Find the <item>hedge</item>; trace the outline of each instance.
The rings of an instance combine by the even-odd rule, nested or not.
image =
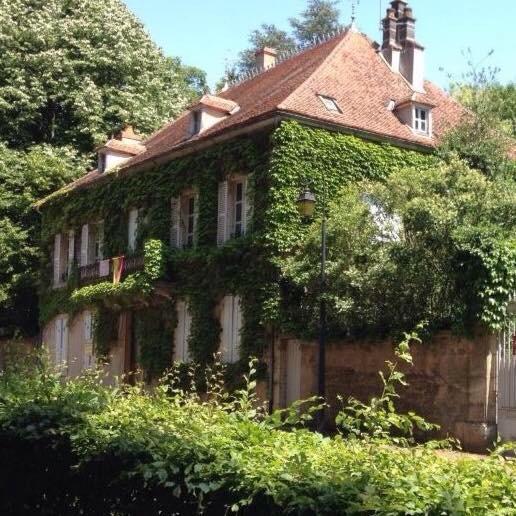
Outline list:
[[[192,390],[182,391],[173,373],[151,392],[139,387],[102,387],[94,373],[72,381],[64,381],[59,374],[42,367],[28,371],[3,373],[0,380],[0,514],[94,515],[251,514],[369,514],[390,515],[413,514],[444,515],[516,514],[516,465],[499,457],[449,459],[426,447],[401,448],[382,441],[326,437],[303,428],[282,428],[280,415],[267,416],[256,408],[253,379],[248,380],[247,388],[230,396],[220,389],[217,382],[209,381],[211,395],[200,397]],[[213,377],[220,378],[220,371],[207,371]]]

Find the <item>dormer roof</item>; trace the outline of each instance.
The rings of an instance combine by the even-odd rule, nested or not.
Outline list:
[[[425,95],[415,92],[413,94],[405,98],[398,100],[395,104],[395,109],[403,107],[409,104],[415,104],[422,105],[431,109],[435,108],[438,105],[427,96],[429,95]]]
[[[238,104],[232,100],[223,98],[222,97],[208,94],[205,94],[201,99],[190,107],[191,110],[200,109],[204,107],[210,108],[221,112],[226,114],[230,114],[239,108]]]

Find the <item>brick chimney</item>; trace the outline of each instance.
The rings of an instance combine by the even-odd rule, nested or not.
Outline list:
[[[267,69],[272,67],[276,65],[276,62],[278,53],[275,49],[268,47],[264,47],[256,52],[255,57],[256,55],[256,66],[260,69]]]
[[[405,1],[399,0],[395,0],[391,2],[391,7],[387,9],[387,14],[383,21],[383,36],[382,53],[384,57],[394,71],[400,73],[412,86],[415,91],[424,92],[424,47],[417,43],[415,37],[415,20],[412,10]]]

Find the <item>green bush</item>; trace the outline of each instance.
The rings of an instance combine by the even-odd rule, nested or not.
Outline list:
[[[267,416],[256,402],[253,375],[247,381],[247,387],[233,395],[226,393],[210,378],[221,378],[220,370],[208,371],[209,396],[198,396],[194,388],[182,390],[173,372],[151,393],[139,387],[104,388],[93,373],[75,381],[63,381],[58,372],[52,372],[43,366],[37,371],[6,371],[0,378],[0,508],[0,514],[85,515],[223,514],[233,512],[243,514],[410,514],[449,515],[516,514],[516,465],[498,457],[488,457],[483,460],[447,458],[423,447],[399,448],[381,441],[324,437],[301,427],[288,431],[281,427],[277,416]]]

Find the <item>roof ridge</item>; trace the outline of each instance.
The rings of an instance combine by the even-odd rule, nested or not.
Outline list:
[[[350,26],[344,26],[340,29],[332,32],[315,38],[311,44],[305,45],[301,44],[290,50],[286,50],[279,54],[274,64],[268,67],[254,67],[249,71],[239,74],[236,79],[232,81],[229,89],[223,92],[224,93],[231,91],[231,89],[240,85],[276,67],[286,61],[292,58],[300,55],[304,53],[328,42],[342,35],[346,35],[350,28]]]
[[[296,88],[278,105],[278,109],[282,109],[291,97],[295,96],[309,81],[311,81],[321,68],[326,65],[341,48],[349,38],[350,34],[352,33],[351,26],[347,26],[340,34],[343,35],[341,40],[330,52],[313,71],[306,80],[302,81],[300,85]]]

